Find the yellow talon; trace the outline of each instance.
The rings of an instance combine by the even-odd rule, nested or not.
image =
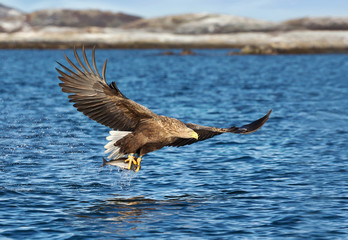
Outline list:
[[[138,157],[137,160],[137,169],[134,171],[137,172],[140,170],[140,166],[142,165],[140,165],[142,158],[143,157]]]
[[[129,154],[127,160],[126,158],[125,162],[129,162],[128,169],[129,170],[131,170],[132,164],[135,164],[136,166],[137,162],[135,159],[134,154]]]

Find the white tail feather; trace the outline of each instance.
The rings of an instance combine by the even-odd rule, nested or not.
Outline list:
[[[117,159],[117,156],[121,154],[119,154],[119,149],[118,148],[114,150],[108,157],[108,159],[115,159],[113,158]]]
[[[104,146],[106,149],[109,149],[113,147],[115,145],[113,144],[117,142],[115,141],[111,141]]]
[[[106,137],[106,139],[110,141],[110,142],[105,145],[104,148],[106,149],[105,152],[106,153],[111,153],[108,157],[108,159],[117,159],[125,155],[126,154],[122,153],[119,152],[120,148],[117,146],[115,146],[115,143],[119,140],[126,136],[132,132],[126,131],[110,131],[110,136]]]

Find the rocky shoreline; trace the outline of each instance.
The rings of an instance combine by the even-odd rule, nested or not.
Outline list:
[[[75,46],[80,46],[104,48],[135,49],[145,49],[158,48],[162,49],[181,48],[236,48],[241,49],[240,54],[295,54],[318,53],[344,53],[348,52],[348,31],[317,31],[311,30],[280,32],[264,33],[266,32],[257,32],[222,34],[198,34],[192,35],[184,34],[162,33],[145,32],[139,31],[101,30],[97,32],[92,32],[72,31],[71,29],[61,30],[60,31],[45,29],[46,30],[24,32],[8,33],[0,33],[0,48],[5,49],[19,49],[23,48],[52,49],[71,48]]]

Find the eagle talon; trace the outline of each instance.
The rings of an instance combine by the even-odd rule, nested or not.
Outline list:
[[[139,171],[141,167],[140,162],[141,164],[142,157],[141,156],[137,158],[137,169],[134,171],[137,172]]]
[[[137,161],[136,161],[134,156],[133,154],[129,154],[127,160],[126,158],[125,162],[129,162],[128,169],[129,170],[131,170],[132,164],[137,165]]]

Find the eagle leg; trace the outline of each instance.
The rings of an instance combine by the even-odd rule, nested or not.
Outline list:
[[[129,170],[131,170],[132,164],[136,164],[135,165],[137,164],[137,160],[136,162],[133,152],[132,154],[129,154],[127,160],[126,158],[125,162],[129,162],[128,169]]]
[[[140,170],[141,166],[140,164],[142,159],[142,156],[139,156],[137,159],[137,169],[134,171],[137,172]]]

